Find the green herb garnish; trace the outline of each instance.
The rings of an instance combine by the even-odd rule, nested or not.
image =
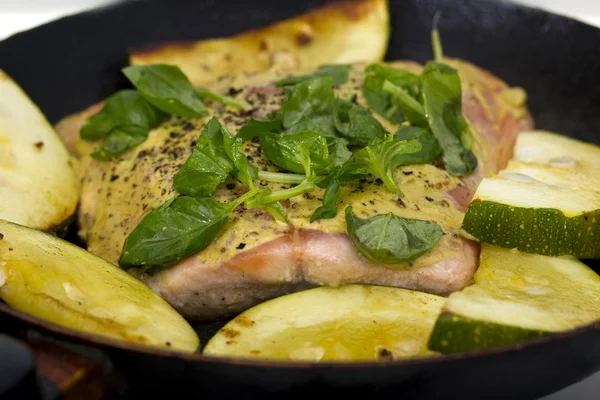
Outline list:
[[[394,105],[396,109],[401,111],[407,121],[414,125],[421,126],[427,126],[428,122],[427,121],[425,110],[422,104],[417,100],[416,95],[411,94],[409,91],[386,80],[382,86],[383,90],[391,95],[392,104]]]
[[[273,192],[268,188],[261,189],[258,195],[248,200],[246,203],[247,208],[262,208],[268,211],[277,219],[283,222],[287,222],[283,213],[283,208],[280,201],[292,198],[315,190],[315,183],[316,175],[312,169],[311,153],[308,147],[302,143],[298,143],[295,147],[291,148],[291,152],[296,159],[303,167],[305,174],[305,178],[301,183],[296,186],[291,188]]]
[[[123,268],[151,265],[171,265],[207,247],[213,240],[218,232],[228,220],[229,207],[211,198],[196,198],[185,196],[173,198],[154,210],[147,214],[126,239],[119,262]]]
[[[322,77],[331,77],[334,85],[340,85],[347,82],[349,73],[349,65],[337,64],[332,65],[324,65],[319,67],[314,74],[285,78],[274,82],[274,85],[280,87],[294,85],[307,80]]]
[[[333,218],[337,215],[337,211],[339,199],[341,195],[341,186],[337,176],[331,179],[330,179],[325,191],[323,198],[323,204],[314,211],[310,218],[311,223],[317,220],[322,219],[329,219]]]
[[[99,147],[95,148],[91,155],[95,159],[103,161],[108,161],[113,159],[130,148],[133,148],[144,142],[148,136],[148,132],[147,130],[135,127],[130,127],[125,130],[119,128],[113,129]]]
[[[388,190],[393,193],[402,194],[396,183],[395,170],[397,166],[396,163],[400,160],[399,155],[414,153],[420,151],[422,147],[418,140],[404,141],[395,141],[391,135],[388,135],[384,138],[374,140],[366,147],[355,153],[348,162],[343,165],[340,177],[341,182],[345,183],[371,174],[375,175],[381,179]]]
[[[348,148],[348,140],[341,138],[328,138],[328,147],[331,159],[332,159],[334,166],[340,166],[347,162],[351,157],[352,153]]]
[[[342,100],[338,100],[336,106],[334,117],[335,126],[339,134],[347,140],[350,145],[366,146],[371,140],[384,137],[387,133],[380,123],[373,117],[367,108]]]
[[[282,169],[296,173],[303,173],[305,168],[298,158],[296,149],[298,145],[303,145],[307,150],[310,156],[311,166],[312,170],[319,174],[327,174],[333,167],[333,162],[329,155],[328,143],[326,137],[314,131],[304,131],[292,134],[280,135],[272,133],[267,133],[260,135],[261,148],[269,160]]]
[[[286,87],[286,97],[282,109],[282,116],[283,126],[286,132],[293,133],[309,130],[317,132],[329,137],[336,137],[333,115],[336,100],[333,88],[333,80],[328,77],[324,78],[316,78],[302,82],[290,87]]]
[[[464,176],[472,172],[477,166],[477,159],[470,149],[466,147],[470,133],[468,125],[462,114],[462,95],[460,79],[456,70],[445,64],[437,63],[431,63],[425,67],[422,76],[422,91],[425,109],[431,130],[437,139],[442,149],[442,160],[447,171],[454,176]]]
[[[351,207],[347,207],[345,212],[348,235],[356,248],[370,262],[385,264],[395,264],[413,261],[433,248],[441,238],[443,233],[440,227],[434,222],[403,218],[391,213],[379,215],[365,219],[361,219],[354,214]]]
[[[188,79],[178,67],[171,65],[163,64],[145,65],[138,65],[126,67],[122,70],[125,75],[147,101],[159,109],[169,114],[187,117],[202,117],[208,115],[204,105],[198,97],[194,88]]]
[[[260,134],[268,132],[280,132],[283,128],[283,122],[282,118],[278,118],[267,120],[261,120],[250,118],[249,122],[238,130],[236,136],[244,141],[252,140],[254,138],[259,136]]]
[[[430,130],[426,128],[404,125],[399,128],[393,135],[395,141],[401,141],[418,140],[422,147],[420,151],[413,153],[398,154],[392,163],[398,166],[402,166],[414,164],[428,164],[435,160],[441,153],[441,149],[437,140]]]
[[[416,95],[415,87],[418,84],[419,76],[405,70],[385,66],[377,64],[369,65],[365,70],[365,79],[363,85],[363,94],[369,105],[373,110],[385,118],[396,123],[401,123],[405,121],[405,116],[393,101],[391,94],[384,90],[383,86],[387,81],[409,92],[411,96]]]
[[[135,90],[122,90],[107,98],[101,111],[88,119],[83,126],[80,133],[82,139],[87,140],[98,140],[104,138],[112,131],[117,128],[125,131],[134,130],[147,132],[152,129],[164,120],[166,116],[165,114],[151,105]]]
[[[192,153],[178,172],[174,177],[174,188],[178,193],[191,196],[203,197],[212,195],[218,186],[220,184],[226,180],[230,173],[234,170],[235,166],[232,160],[227,153],[224,143],[224,138],[229,135],[224,126],[220,123],[216,117],[213,117],[206,125],[203,130]]]
[[[206,99],[218,102],[231,107],[245,111],[249,111],[253,108],[251,104],[243,100],[239,100],[232,97],[212,92],[204,88],[196,87],[196,95],[201,99]]]
[[[166,114],[149,104],[136,90],[121,90],[105,100],[102,110],[88,119],[80,130],[80,137],[85,140],[95,140],[106,139],[91,155],[95,158],[101,160],[109,160],[119,155],[125,151],[145,141],[149,132],[166,118]]]

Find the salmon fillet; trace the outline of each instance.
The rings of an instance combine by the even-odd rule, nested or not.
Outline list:
[[[532,121],[525,107],[524,93],[519,88],[511,88],[495,76],[463,61],[447,58],[447,62],[459,71],[463,88],[463,109],[473,134],[473,150],[479,161],[476,171],[462,179],[450,175],[438,165],[411,165],[398,168],[396,178],[403,192],[402,199],[386,190],[376,178],[364,179],[354,186],[343,187],[338,215],[332,219],[308,222],[313,210],[322,203],[323,189],[283,202],[289,223],[283,224],[264,211],[239,207],[209,247],[170,268],[152,276],[135,269],[131,271],[190,320],[209,320],[228,317],[268,299],[314,286],[362,283],[408,288],[443,295],[461,289],[470,284],[477,265],[479,246],[458,235],[465,209],[482,177],[505,167],[518,132],[532,128]],[[221,78],[209,89],[243,98],[254,106],[250,113],[232,112],[218,104],[209,104],[210,117],[198,119],[172,118],[151,132],[147,141],[112,162],[96,161],[89,156],[95,144],[79,140],[79,131],[85,119],[101,108],[98,104],[79,114],[66,118],[57,124],[57,130],[68,146],[81,160],[82,196],[78,216],[81,236],[90,251],[116,264],[127,236],[145,215],[176,194],[172,187],[173,177],[190,154],[206,122],[215,115],[233,134],[252,117],[261,118],[280,107],[284,96],[282,90],[272,85],[272,81],[291,75],[299,75],[307,72],[273,69],[263,73],[229,75]],[[355,213],[362,218],[391,212],[402,217],[436,221],[445,234],[431,251],[412,262],[391,267],[371,263],[359,254],[347,236],[343,209],[351,204]],[[356,93],[358,105],[368,106],[361,92],[365,64],[351,66],[348,83],[336,87],[336,96],[344,97]],[[243,148],[250,162],[259,169],[277,171],[276,167],[263,157],[258,144],[248,141]],[[213,196],[220,201],[230,201],[246,191],[247,186],[231,178]],[[419,73],[422,67],[414,62],[394,62],[389,65]],[[374,114],[388,132],[395,132],[398,126]],[[286,185],[261,182],[261,185],[278,191]]]

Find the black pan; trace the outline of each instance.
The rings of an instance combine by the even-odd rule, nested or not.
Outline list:
[[[193,356],[148,349],[75,332],[23,315],[0,303],[0,329],[15,332],[25,328],[85,346],[100,348],[123,375],[132,394],[178,398],[187,392],[198,398],[241,396],[245,398],[296,397],[357,394],[371,398],[534,398],[556,391],[581,379],[600,369],[600,322],[572,331],[515,345],[447,357],[380,363],[322,364],[239,361],[197,355]],[[600,30],[561,16],[508,3],[477,0],[391,0],[392,37],[386,59],[410,59],[423,62],[431,57],[429,35],[434,14],[442,11],[439,26],[446,55],[468,60],[494,73],[511,84],[524,87],[529,95],[529,104],[538,128],[553,130],[600,144]],[[144,0],[128,2],[66,18],[14,36],[0,43],[0,66],[20,84],[52,122],[96,102],[126,85],[119,71],[127,62],[127,47],[156,42],[225,36],[287,18],[324,3],[320,1],[175,0],[167,1]],[[218,328],[219,323],[197,326],[203,342]],[[591,266],[599,271],[598,263],[590,262]]]

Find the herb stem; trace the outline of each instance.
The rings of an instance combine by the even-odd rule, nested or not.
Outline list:
[[[254,196],[259,192],[259,188],[255,187],[250,190],[236,199],[232,201],[227,204],[231,210],[235,209],[237,207],[241,204],[252,198]]]
[[[397,105],[393,105],[388,111],[386,115],[384,116],[389,120],[390,120],[394,117],[393,116],[399,109]]]
[[[298,184],[303,182],[306,178],[305,176],[300,174],[282,173],[263,171],[258,171],[258,179],[267,181],[272,182],[292,184]]]
[[[442,62],[444,57],[443,53],[443,49],[441,43],[439,32],[437,28],[432,30],[432,45],[434,54],[434,58],[436,62]]]
[[[294,187],[287,189],[277,191],[270,194],[264,197],[260,198],[260,204],[268,204],[287,199],[301,195],[305,193],[311,192],[315,190],[315,183],[305,180],[300,184]],[[259,204],[254,204],[257,203],[251,199],[246,204],[247,208],[255,208]]]
[[[249,111],[253,108],[250,104],[243,100],[237,100],[230,96],[220,95],[216,93],[211,92],[203,88],[196,88],[196,94],[199,98],[203,99],[207,99],[219,102],[226,105],[240,109],[245,111]]]
[[[419,114],[420,114],[424,119],[426,115],[424,107],[405,90],[398,86],[387,80],[383,83],[383,90],[393,95],[395,98],[397,100],[407,107]]]

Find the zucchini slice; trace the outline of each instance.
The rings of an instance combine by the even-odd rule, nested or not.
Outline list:
[[[61,140],[39,109],[13,80],[0,69],[0,218],[41,230],[50,231],[57,230],[74,215],[79,198],[79,181],[74,166],[76,162],[64,146]]]
[[[205,354],[239,357],[311,361],[340,360],[385,360],[435,354],[427,349],[427,340],[445,299],[438,296],[403,289],[366,285],[347,285],[338,287],[319,287],[276,298],[249,309],[231,321],[211,339],[204,350]]]
[[[535,131],[521,134],[515,148],[515,159],[511,160],[506,168],[496,176],[484,179],[479,186],[465,215],[462,226],[463,235],[472,239],[502,247],[515,248],[521,251],[551,256],[570,255],[580,258],[600,258],[600,180],[600,147],[552,133]]]
[[[574,170],[592,171],[600,168],[600,148],[598,146],[552,132],[538,130],[534,131],[524,132],[518,135],[514,152],[514,159],[523,162],[548,166],[561,167],[567,169]]]
[[[51,322],[74,329],[136,343],[190,352],[196,351],[199,347],[199,338],[189,324],[166,302],[145,285],[124,271],[79,247],[43,232],[0,220],[0,298],[13,308]]]
[[[428,348],[444,353],[462,352],[504,345],[579,327],[600,319],[600,277],[586,265],[571,256],[551,257],[526,253],[483,244],[479,268],[474,277],[475,284],[449,296],[431,334]]]

